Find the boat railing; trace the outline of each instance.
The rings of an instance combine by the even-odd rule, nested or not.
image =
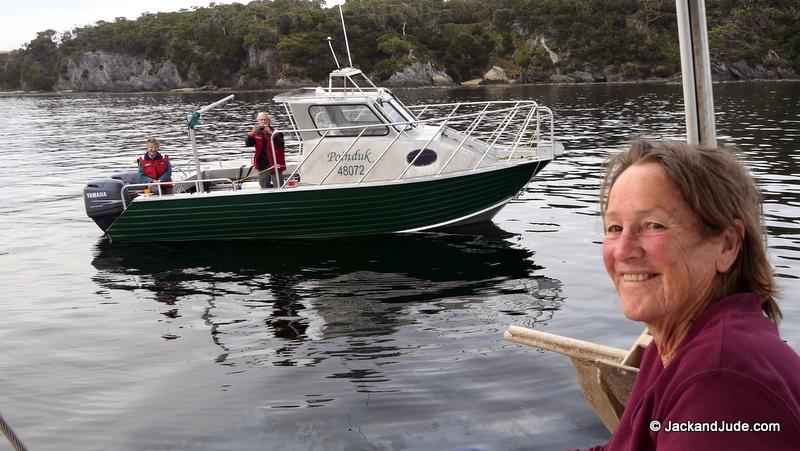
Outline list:
[[[390,126],[398,132],[392,141],[384,147],[377,159],[356,183],[361,183],[378,164],[399,139],[413,127],[422,125],[437,126],[436,132],[432,134],[423,148],[427,148],[439,135],[457,140],[458,145],[435,176],[441,176],[456,154],[475,140],[480,141],[487,146],[472,170],[477,170],[492,151],[507,159],[506,163],[510,164],[513,158],[552,158],[554,154],[554,118],[551,110],[532,101],[489,101],[425,105],[408,108],[413,112],[417,108],[416,120],[358,125],[352,126],[298,129],[294,127],[275,130],[272,138],[280,133],[298,137],[294,143],[297,147],[296,151],[301,157],[298,164],[282,186],[283,187],[299,173],[305,163],[325,139],[335,136],[339,138],[353,138],[351,142],[341,144],[347,149],[333,161],[330,169],[318,184],[323,184],[334,171],[338,163],[346,159],[350,152],[362,138],[374,135],[369,130],[384,130]],[[316,134],[319,138],[311,149],[305,149],[303,135]],[[423,152],[419,153],[410,161],[396,180],[402,179]],[[438,112],[437,117],[425,118],[425,113]]]
[[[221,183],[230,184],[232,190],[236,190],[236,185],[231,178],[211,178],[213,179],[190,180],[163,182],[156,182],[132,184],[124,185],[121,190],[121,194],[124,211],[128,208],[127,195],[131,189],[140,188],[147,188],[153,186],[157,186],[157,193],[155,193],[158,197],[165,195],[162,190],[162,185],[182,185],[187,184],[194,185],[198,183]]]
[[[485,141],[493,141],[496,134],[500,132],[503,126],[502,120],[508,120],[512,123],[530,121],[532,118],[515,117],[520,110],[528,110],[537,113],[536,125],[541,127],[541,121],[549,121],[549,142],[554,141],[554,116],[551,110],[547,107],[539,105],[536,101],[526,100],[520,101],[481,101],[415,105],[407,107],[420,121],[433,120],[434,122],[437,118],[456,113],[451,127],[457,128],[461,120],[468,118],[470,113],[490,117],[496,117],[501,123],[491,123],[475,131],[474,136]],[[497,113],[507,113],[503,118]],[[433,116],[430,120],[426,116]]]

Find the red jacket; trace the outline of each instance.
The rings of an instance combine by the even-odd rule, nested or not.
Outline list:
[[[278,169],[281,173],[286,170],[285,156],[285,150],[283,136],[280,132],[274,136],[275,150],[273,157],[271,133],[267,132],[264,133],[257,133],[253,135],[248,135],[246,141],[246,145],[250,147],[255,146],[255,153],[253,159],[253,166],[260,171],[267,169],[275,165],[275,159],[277,159]]]
[[[170,165],[168,156],[158,154],[154,160],[143,156],[138,159],[138,162],[144,174],[154,180],[159,180],[161,176],[170,171]],[[173,184],[166,184],[162,187],[171,188]],[[170,182],[172,181],[171,177],[165,181]]]

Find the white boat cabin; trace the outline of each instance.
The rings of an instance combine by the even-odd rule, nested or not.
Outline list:
[[[328,87],[302,88],[276,96],[274,100],[284,105],[293,129],[280,130],[287,141],[287,152],[293,153],[289,143],[294,140],[300,146],[298,170],[303,185],[315,185],[383,181],[426,176],[473,169],[496,162],[497,158],[488,145],[473,137],[477,124],[465,134],[449,127],[448,120],[454,117],[421,120],[387,89],[377,87],[358,69],[348,68],[334,71],[330,74]],[[367,83],[359,85],[355,79],[359,75]]]

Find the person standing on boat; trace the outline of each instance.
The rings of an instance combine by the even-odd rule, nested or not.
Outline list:
[[[167,155],[163,155],[159,152],[160,144],[156,138],[148,138],[146,142],[147,150],[144,155],[137,160],[139,177],[142,183],[172,182],[172,169],[171,164]],[[161,184],[150,187],[155,193],[172,194],[172,184]]]
[[[601,209],[605,232],[603,254],[605,265],[619,295],[622,310],[629,319],[644,322],[654,338],[642,356],[640,370],[618,426],[607,445],[591,448],[599,450],[645,450],[800,449],[800,356],[779,337],[777,325],[782,316],[775,299],[778,290],[767,255],[761,197],[751,177],[729,149],[706,148],[668,141],[635,141],[628,150],[610,159],[601,191]]]
[[[253,159],[253,167],[258,171],[259,183],[262,188],[279,187],[284,183],[282,175],[286,168],[285,159],[285,148],[283,135],[279,133],[273,135],[274,128],[270,127],[270,118],[267,112],[258,112],[256,119],[256,123],[246,138],[245,143],[246,147],[256,147]]]

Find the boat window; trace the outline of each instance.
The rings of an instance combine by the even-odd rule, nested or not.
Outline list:
[[[387,101],[383,101],[379,100],[378,103],[384,113],[387,117],[391,123],[397,123],[410,122],[414,120],[414,119],[405,114],[402,107],[400,107],[394,99]],[[410,126],[414,127],[414,124],[410,124]],[[396,127],[399,129],[404,127]]]
[[[368,126],[361,128],[350,128],[342,130],[334,128],[330,130],[327,136],[336,137],[358,136],[364,130],[363,136],[383,136],[388,134],[388,129],[378,117],[367,105],[359,104],[339,104],[337,105],[314,105],[309,108],[309,114],[313,121],[316,128],[324,129],[334,127],[347,127]],[[318,133],[322,135],[324,131]]]
[[[408,153],[406,159],[409,164],[413,163],[414,166],[426,166],[432,164],[436,161],[438,157],[437,153],[434,150],[427,148],[423,149],[417,149],[412,151]]]

